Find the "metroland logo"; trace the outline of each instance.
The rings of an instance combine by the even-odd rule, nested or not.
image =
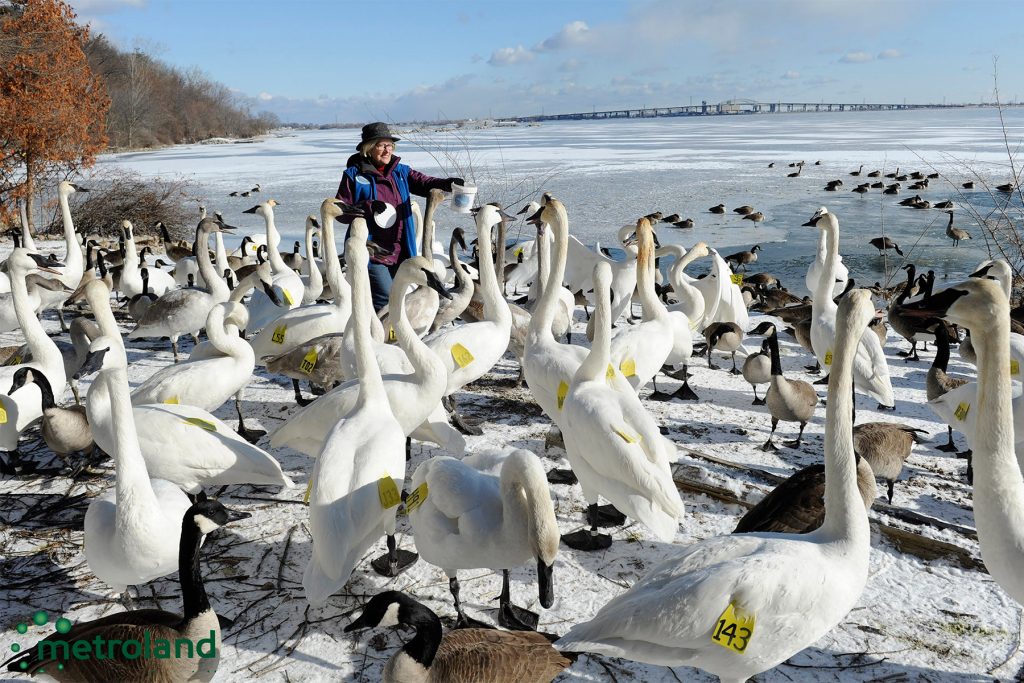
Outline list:
[[[68,619],[60,616],[54,624],[56,633],[35,643],[35,657],[23,657],[17,666],[22,670],[28,670],[30,666],[29,660],[55,665],[58,670],[64,670],[64,661],[107,660],[168,659],[216,658],[216,633],[211,629],[209,637],[196,640],[181,638],[175,639],[153,638],[147,630],[142,639],[108,639],[101,635],[91,637],[75,638],[71,632],[74,624]],[[32,624],[39,627],[45,626],[49,620],[46,612],[41,610],[34,613],[31,620]],[[21,644],[15,643],[9,646],[16,659],[24,655]],[[23,636],[29,632],[29,623],[17,623],[16,631]],[[45,666],[32,673],[45,673]]]

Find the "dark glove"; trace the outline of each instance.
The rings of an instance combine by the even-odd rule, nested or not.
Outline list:
[[[456,184],[461,186],[465,185],[464,179],[457,177],[449,177],[447,180],[449,184],[449,188],[448,192],[452,190],[452,185]]]

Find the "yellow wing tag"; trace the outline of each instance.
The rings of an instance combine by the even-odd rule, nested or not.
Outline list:
[[[474,361],[474,357],[472,354],[467,348],[457,342],[451,348],[451,355],[460,368],[464,368]]]
[[[830,350],[825,352],[824,363],[826,366],[830,366],[832,364],[833,356],[832,351]]]
[[[745,652],[753,635],[755,626],[755,615],[739,613],[736,609],[734,603],[730,603],[717,621],[711,636],[712,642],[741,654]]]
[[[626,359],[620,364],[619,368],[623,375],[626,377],[634,376],[636,373],[636,365],[635,360],[631,359]]]
[[[962,401],[954,412],[954,416],[961,422],[965,420],[969,412],[970,408],[970,404]]]
[[[612,365],[610,363],[607,368],[606,375],[607,380],[611,380],[613,379],[615,375],[615,371]]]
[[[163,401],[164,404],[171,405],[176,405],[180,404],[179,397],[177,396],[171,396]]]
[[[568,384],[564,381],[560,381],[557,391],[557,407],[560,411],[563,407],[565,398],[566,398],[569,388]]]
[[[642,440],[642,436],[640,435],[633,436],[624,430],[620,429],[614,429],[615,433],[621,437],[625,442],[630,443],[638,443]]]
[[[389,328],[388,336],[387,340],[390,342],[393,342],[397,340],[397,337],[395,331],[393,327]]]
[[[22,363],[22,357],[20,355],[14,356],[7,365],[18,365]]]
[[[742,285],[744,276],[740,273],[736,274],[731,274],[731,282],[736,285]]]
[[[427,499],[428,493],[428,486],[426,482],[423,482],[407,496],[405,503],[405,509],[407,514],[417,509]]]
[[[283,298],[288,306],[294,306],[294,300],[287,289],[282,288]]]
[[[318,357],[317,349],[313,348],[303,358],[300,364],[300,371],[307,375],[311,374],[317,363]]]
[[[283,344],[285,340],[287,328],[287,325],[280,325],[276,327],[275,326],[272,337],[272,342],[276,344]]]
[[[213,432],[217,431],[216,425],[206,420],[199,418],[189,417],[182,420],[187,424],[198,427],[207,431]]]
[[[8,417],[6,409],[4,407],[2,402],[0,402],[0,424],[6,424],[8,421]]]
[[[378,481],[378,494],[381,505],[386,509],[397,506],[401,501],[401,497],[398,489],[393,479],[389,476],[383,476]]]
[[[1010,375],[1019,375],[1020,373],[1019,363],[1016,359],[1011,359],[1010,364]]]
[[[308,505],[311,493],[313,482],[311,478],[307,485],[303,498],[303,502]]]
[[[514,255],[517,259],[522,257],[524,252],[524,249],[525,248],[521,247],[516,250],[515,249]]]

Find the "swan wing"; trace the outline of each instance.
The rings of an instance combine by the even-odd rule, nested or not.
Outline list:
[[[883,405],[892,406],[895,401],[887,363],[880,341],[873,331],[865,330],[861,337],[856,353],[854,364],[854,373],[855,383]]]

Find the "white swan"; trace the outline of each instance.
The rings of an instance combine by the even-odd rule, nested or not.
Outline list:
[[[303,264],[304,273],[301,277],[304,287],[303,304],[314,304],[323,293],[324,285],[323,277],[314,254],[314,240],[320,225],[315,216],[309,215],[306,220],[305,233],[306,258]]]
[[[827,250],[825,266],[814,294],[812,309],[811,339],[815,357],[822,366],[829,367],[833,361],[834,347],[839,342],[836,318],[837,307],[832,297],[833,286],[839,252],[839,223],[837,217],[822,206],[805,225],[817,228],[825,232]],[[885,409],[893,409],[895,402],[886,359],[877,335],[872,330],[865,330],[860,338],[853,369],[854,384],[856,388],[874,399]]]
[[[998,284],[984,279],[973,279],[950,287],[936,295],[929,301],[907,306],[908,311],[925,316],[941,316],[950,322],[970,329],[976,350],[978,371],[977,402],[970,410],[978,415],[975,432],[967,438],[973,451],[974,473],[974,511],[982,558],[988,571],[1000,586],[1018,603],[1024,604],[1024,575],[1020,571],[1024,558],[1024,481],[1018,459],[1014,454],[1014,411],[1011,405],[1009,334],[1009,305]]]
[[[159,479],[151,479],[140,450],[128,392],[127,363],[123,346],[119,337],[102,336],[93,342],[87,366],[99,361],[103,365],[88,391],[87,412],[89,423],[97,442],[114,459],[116,482],[88,506],[84,522],[84,543],[86,560],[93,574],[121,593],[130,585],[140,584],[169,574],[177,570],[182,517],[190,505],[189,499],[175,484]],[[95,281],[88,286],[100,286],[106,293],[106,287]]]
[[[197,335],[204,326],[210,310],[215,305],[229,299],[230,292],[225,282],[215,270],[209,258],[208,243],[210,233],[225,230],[215,219],[203,218],[197,227],[197,236],[199,269],[208,285],[209,291],[192,288],[170,290],[151,304],[135,328],[129,333],[128,338],[170,336],[175,363],[178,359],[177,340],[183,334]]]
[[[264,325],[256,325],[250,316],[250,329],[254,331],[259,330],[250,340],[258,365],[265,365],[266,359],[289,351],[310,340],[325,334],[339,333],[344,330],[351,314],[352,305],[351,292],[343,277],[337,255],[334,231],[334,221],[342,214],[344,205],[336,199],[325,199],[320,206],[322,242],[327,271],[326,280],[334,297],[333,303],[303,305],[297,308],[278,308],[279,314]],[[249,307],[250,315],[254,312],[255,293]],[[272,221],[272,214],[268,211],[268,226]],[[263,311],[263,304],[257,304],[258,310]],[[275,274],[274,283],[280,282]]]
[[[715,249],[709,249],[713,265],[710,275],[693,283],[694,287],[700,291],[705,301],[704,317],[699,327],[702,329],[715,322],[731,322],[737,324],[742,331],[748,328],[748,313],[740,288],[732,280],[733,273],[729,266]]]
[[[261,292],[255,292],[248,303],[250,331],[258,331],[281,315],[283,311],[300,306],[304,293],[304,287],[300,276],[285,264],[278,249],[281,239],[275,223],[273,208],[279,203],[271,199],[244,211],[246,213],[262,215],[265,223],[268,258],[272,268],[275,288],[281,301],[280,305]]]
[[[611,339],[610,356],[612,364],[619,369],[637,393],[658,373],[673,349],[674,341],[674,328],[667,310],[655,292],[655,257],[652,225],[645,217],[637,222],[636,232],[638,244],[638,253],[636,265],[638,294],[642,303],[643,315],[640,323],[619,329]]]
[[[559,531],[544,469],[537,456],[527,450],[515,449],[510,451],[473,454],[461,460],[448,457],[434,457],[419,466],[413,476],[407,507],[417,549],[424,560],[443,569],[447,576],[461,625],[468,623],[460,603],[457,570],[485,568],[504,571],[498,621],[505,628],[536,628],[536,615],[511,604],[509,592],[509,568],[519,566],[533,559],[537,561],[539,601],[544,608],[550,607],[554,598],[552,571],[559,544]]]
[[[66,378],[62,354],[46,333],[30,306],[26,282],[27,275],[40,272],[59,274],[53,267],[60,267],[59,263],[49,261],[23,248],[15,248],[6,262],[10,281],[15,312],[31,353],[32,361],[0,367],[0,387],[6,388],[11,386],[14,374],[21,367],[30,367],[44,375],[56,392],[55,401],[60,402],[63,397]],[[9,451],[12,462],[17,462],[18,439],[21,432],[42,416],[41,393],[38,387],[33,384],[15,392],[14,397],[0,392],[0,451]]]
[[[826,257],[827,253],[826,236],[823,231],[819,237],[815,259],[808,268],[805,278],[805,284],[808,292],[813,296],[817,292],[818,284],[824,272]],[[849,278],[849,270],[842,261],[842,256],[838,255],[836,260],[835,269],[835,283],[830,296],[835,296],[844,288]]]
[[[464,450],[465,441],[446,421],[440,400],[447,384],[447,375],[443,363],[421,340],[405,316],[405,305],[392,321],[399,346],[404,351],[413,369],[410,373],[386,373],[381,376],[391,411],[402,428],[403,435],[444,445],[454,440],[457,454]],[[289,417],[272,436],[271,443],[274,447],[288,447],[317,458],[328,434],[340,416],[350,413],[353,409],[360,392],[360,380],[350,380],[333,389]],[[433,264],[424,257],[412,257],[402,263],[394,279],[389,304],[402,305],[410,286],[431,287],[438,291],[445,291],[433,271]],[[438,416],[445,426],[424,423],[438,422]],[[432,427],[437,427],[439,434],[433,433]],[[317,360],[315,355],[312,359],[314,367]]]
[[[669,278],[677,298],[677,303],[668,306],[667,310],[672,326],[673,347],[665,360],[665,365],[674,368],[682,365],[680,372],[673,375],[683,379],[683,383],[672,395],[658,391],[655,384],[655,390],[650,397],[655,400],[667,400],[674,397],[683,400],[699,400],[697,395],[688,384],[688,365],[693,353],[693,332],[702,322],[704,315],[704,300],[700,290],[691,284],[691,279],[685,273],[685,268],[696,259],[710,254],[707,243],[699,242],[687,252],[681,247],[674,245],[662,249],[675,248],[677,257],[669,270]]]
[[[130,299],[144,292],[143,282],[140,270],[141,265],[135,242],[133,224],[128,220],[122,220],[121,229],[125,244],[125,256],[121,271],[120,288],[122,293],[126,298]],[[149,291],[159,297],[177,286],[173,276],[156,268],[148,268],[149,274],[148,285]],[[204,242],[201,246],[205,246]]]
[[[806,535],[755,533],[715,537],[694,543],[674,557],[659,564],[629,590],[608,602],[591,621],[575,626],[554,645],[562,651],[588,651],[666,666],[696,666],[719,676],[723,681],[738,682],[771,668],[818,640],[845,617],[857,602],[867,581],[871,537],[866,512],[858,491],[851,430],[852,388],[851,375],[856,341],[875,312],[867,290],[852,291],[841,303],[827,409],[825,453],[826,480],[824,524],[818,529]]]
[[[407,551],[400,554],[395,545],[396,514],[405,477],[404,439],[400,425],[390,409],[379,371],[370,346],[369,311],[366,303],[370,298],[368,269],[369,257],[364,238],[357,235],[346,241],[346,258],[355,306],[345,334],[355,337],[357,368],[360,386],[359,396],[353,411],[340,417],[329,434],[312,472],[309,505],[312,554],[304,572],[303,583],[307,600],[314,606],[323,606],[331,595],[347,583],[356,564],[369,547],[383,535],[387,535],[389,554],[378,565],[388,573],[397,574],[401,565],[409,565],[416,557]]]
[[[480,258],[480,290],[484,304],[484,320],[440,331],[425,340],[428,347],[441,358],[446,368],[448,380],[444,396],[452,397],[453,393],[488,372],[508,348],[512,322],[512,317],[509,307],[500,290],[491,256],[491,228],[507,216],[496,204],[486,204],[476,209],[475,220]],[[452,420],[463,429],[472,432],[477,430],[468,427],[455,408]]]
[[[612,260],[603,254],[599,242],[593,250],[583,244],[573,236],[569,237],[567,257],[567,264],[564,281],[571,292],[588,291],[592,289],[592,276],[595,264],[600,261],[608,263],[613,270],[612,295],[613,302],[611,311],[613,326],[628,309],[636,284],[636,246],[629,239],[635,228],[631,225],[624,225],[617,232],[617,245],[625,251],[625,258],[621,261]],[[588,293],[588,299],[592,298]]]
[[[40,291],[40,302],[36,313],[56,307],[62,332],[68,329],[63,316],[63,307],[71,292],[77,288],[84,272],[84,257],[73,222],[68,201],[70,195],[79,192],[88,192],[88,189],[67,181],[63,181],[58,184],[58,200],[61,211],[66,251],[63,262],[64,266],[56,279],[60,280],[70,291],[60,289]],[[24,234],[31,240],[26,221],[23,225]],[[26,240],[26,248],[35,251],[35,245]]]
[[[634,392],[616,391],[608,382],[611,332],[609,290],[612,274],[608,264],[598,262],[593,277],[596,299],[594,344],[573,378],[563,403],[563,433],[568,459],[579,481],[588,504],[588,516],[592,527],[563,537],[568,546],[583,550],[607,548],[611,542],[610,536],[597,534],[597,496],[605,496],[620,512],[641,522],[650,529],[659,540],[671,542],[685,511],[671,474],[671,465],[676,458],[674,445],[660,434],[658,426]]]

